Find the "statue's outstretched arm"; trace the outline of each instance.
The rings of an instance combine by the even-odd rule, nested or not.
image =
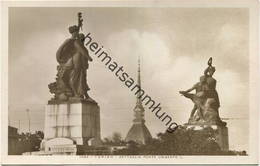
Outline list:
[[[191,88],[186,90],[185,92],[188,93],[194,90],[195,90],[195,86],[194,86]]]
[[[93,60],[90,56],[87,49],[84,47],[84,44],[77,40],[76,39],[75,46],[79,52],[85,56],[86,56],[89,61],[93,61]]]
[[[188,89],[185,91],[179,91],[180,94],[184,94],[183,95],[188,93],[196,89],[196,85],[195,84],[192,88]]]

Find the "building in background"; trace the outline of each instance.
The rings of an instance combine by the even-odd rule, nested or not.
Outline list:
[[[134,112],[134,117],[133,124],[128,133],[125,140],[127,141],[125,142],[133,141],[140,144],[146,144],[149,139],[152,139],[152,137],[148,129],[145,124],[144,113],[145,112],[144,108],[142,104],[140,91],[139,89],[137,96],[136,107],[135,105]],[[140,66],[140,58],[138,61],[138,85],[140,88],[141,90],[141,85]]]
[[[19,142],[19,138],[18,129],[14,127],[10,126],[8,126],[8,155],[18,155],[19,153],[17,149],[19,145],[18,146]]]

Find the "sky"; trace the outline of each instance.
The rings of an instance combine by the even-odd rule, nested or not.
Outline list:
[[[77,12],[83,12],[83,30],[84,34],[91,33],[92,40],[103,46],[109,54],[130,76],[136,80],[137,74],[137,64],[138,56],[141,56],[141,65],[142,87],[157,103],[161,103],[163,111],[172,116],[175,122],[182,124],[187,122],[193,105],[191,101],[179,95],[178,91],[188,89],[196,83],[206,67],[208,58],[213,56],[213,65],[217,68],[214,77],[217,81],[217,85],[221,106],[219,111],[221,118],[229,118],[228,123],[230,149],[239,150],[248,150],[249,104],[249,36],[248,10],[241,8],[105,8],[23,8],[9,8],[9,92],[8,96],[9,104],[9,124],[18,127],[22,131],[28,131],[28,118],[25,110],[30,109],[31,125],[31,130],[43,130],[45,105],[52,96],[48,89],[48,84],[55,81],[56,69],[56,51],[63,41],[70,37],[68,27],[77,23]],[[113,132],[120,132],[124,138],[132,124],[134,116],[135,96],[96,56],[92,55],[93,60],[88,67],[88,83],[91,89],[88,94],[99,103],[101,115],[101,134],[102,138],[111,136]],[[145,116],[146,125],[155,138],[157,133],[165,131],[166,126],[146,108]]]

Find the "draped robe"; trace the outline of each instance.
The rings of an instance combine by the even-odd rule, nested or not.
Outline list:
[[[71,39],[68,39],[61,45],[56,54],[57,61],[61,64],[64,69],[64,73],[62,77],[62,78],[64,82],[67,87],[71,88],[72,92],[73,92],[73,96],[78,97],[82,97],[86,96],[87,98],[87,92],[89,89],[86,78],[86,71],[88,68],[88,61],[93,59],[89,56],[88,50],[84,47],[84,43],[77,39],[69,38]]]

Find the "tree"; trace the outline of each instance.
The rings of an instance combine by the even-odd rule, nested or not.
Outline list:
[[[123,154],[156,155],[211,155],[222,154],[220,148],[215,139],[215,131],[211,128],[205,128],[201,130],[188,129],[188,128],[180,126],[175,132],[171,133],[166,132],[164,133],[159,133],[157,139],[152,139],[148,141],[146,145],[138,145],[131,143],[127,149],[117,152]]]
[[[114,152],[114,155],[136,155],[140,154],[141,149],[137,143],[133,141],[129,141],[127,144],[127,148],[125,149],[121,149]]]
[[[185,127],[179,127],[175,132],[171,133],[166,132],[162,134],[158,134],[158,137],[159,141],[156,145],[157,153],[167,155],[167,154],[182,155],[196,155],[205,154],[209,155],[217,153],[219,153],[220,149],[219,145],[216,143],[215,138],[215,131],[211,128],[207,128],[200,130],[188,129]],[[144,151],[145,154],[148,151]],[[146,145],[149,146],[149,144]]]
[[[122,138],[121,134],[118,132],[114,132],[111,137],[107,137],[103,139],[103,143],[106,145],[111,145],[115,146],[120,145],[124,145],[125,143],[123,139]]]
[[[37,131],[34,133],[21,133],[19,136],[19,143],[21,151],[21,153],[26,152],[38,151],[40,150],[40,146],[41,142],[44,137],[44,133],[41,131]]]
[[[118,132],[114,132],[112,136],[112,141],[116,144],[120,144],[122,141],[122,137],[120,133]]]

